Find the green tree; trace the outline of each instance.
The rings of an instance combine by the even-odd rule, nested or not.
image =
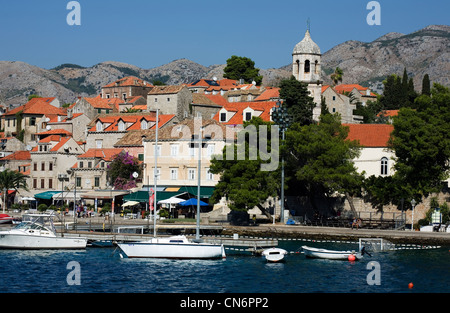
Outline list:
[[[394,175],[390,178],[373,178],[365,183],[370,197],[380,206],[388,203],[399,204],[400,198],[409,201],[413,198],[417,201],[421,201],[423,197],[427,197],[431,193],[441,191],[442,183],[449,177],[450,169],[450,142],[449,138],[450,130],[450,89],[435,83],[430,97],[425,95],[418,97],[415,102],[417,109],[403,108],[399,111],[399,115],[394,118],[394,130],[391,136],[390,145],[395,153]]]
[[[131,155],[126,152],[122,151],[122,152],[114,156],[112,162],[108,165],[107,170],[107,174],[109,179],[109,183],[117,189],[126,190],[136,187],[136,180],[133,176],[133,173],[137,173],[140,177],[142,173],[142,165],[137,158]]]
[[[268,214],[262,204],[270,197],[276,197],[280,182],[279,171],[261,171],[261,165],[268,162],[262,159],[260,153],[254,159],[249,155],[259,149],[261,146],[254,146],[250,140],[250,136],[242,136],[247,127],[252,126],[258,131],[259,145],[261,144],[260,126],[266,126],[268,130],[267,133],[267,147],[271,147],[271,139],[272,123],[265,122],[260,118],[254,118],[250,121],[244,123],[244,129],[240,135],[243,140],[233,145],[233,150],[229,150],[225,147],[220,158],[216,155],[211,161],[210,172],[216,174],[220,174],[220,180],[215,187],[214,193],[211,198],[211,203],[216,203],[225,195],[230,202],[230,209],[234,211],[246,211],[255,207],[260,208],[262,212]],[[245,151],[245,158],[238,157],[238,151]],[[228,155],[232,151],[234,155]],[[267,151],[273,153],[279,151]]]
[[[430,96],[431,94],[431,90],[430,79],[428,74],[425,74],[422,81],[422,95],[426,95]]]
[[[286,134],[286,141],[283,150],[286,159],[287,171],[290,177],[289,188],[301,186],[304,192],[309,198],[313,208],[318,210],[318,206],[315,200],[318,196],[327,198],[336,192],[345,194],[352,206],[352,197],[359,194],[363,178],[356,170],[352,160],[359,155],[359,143],[347,140],[348,128],[341,125],[340,116],[336,114],[323,114],[318,124],[305,125],[295,124],[290,127]]]
[[[280,86],[280,98],[284,99],[287,109],[293,123],[299,123],[302,125],[308,125],[314,123],[313,116],[313,110],[315,106],[314,100],[311,96],[307,88],[307,84],[299,81],[292,75],[290,79],[282,80]]]
[[[255,67],[255,62],[249,58],[245,57],[241,57],[233,55],[232,57],[227,60],[227,65],[224,69],[224,77],[230,79],[238,80],[240,79],[244,79],[245,83],[250,83],[255,80],[256,85],[261,85],[263,77],[259,75],[259,69]]]
[[[26,182],[27,176],[17,171],[15,171],[8,169],[3,170],[5,171],[0,172],[0,191],[4,192],[4,190],[6,190],[13,189],[17,191],[19,189],[24,189],[28,191],[28,187]]]
[[[343,81],[343,70],[338,67],[337,67],[334,72],[334,73],[331,74],[330,77],[335,85],[339,84],[338,83]]]

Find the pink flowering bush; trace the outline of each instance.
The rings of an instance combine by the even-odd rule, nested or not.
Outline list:
[[[136,187],[136,179],[131,175],[135,172],[138,173],[140,178],[142,171],[142,165],[137,158],[127,152],[122,152],[114,156],[113,155],[113,160],[107,167],[107,171],[109,179],[110,184],[112,184],[115,190],[127,190]]]

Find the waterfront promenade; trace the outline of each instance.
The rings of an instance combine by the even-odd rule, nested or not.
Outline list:
[[[210,223],[201,225],[202,232],[208,235],[213,233],[221,235],[230,236],[237,234],[241,237],[278,238],[312,239],[333,240],[346,240],[357,241],[361,238],[382,238],[390,241],[394,243],[405,243],[429,245],[450,245],[450,233],[444,232],[425,232],[405,230],[367,229],[366,228],[354,229],[347,227],[332,227],[316,226],[294,225],[284,225],[280,223],[272,224],[260,224],[257,226],[232,226],[227,223]],[[128,219],[121,217],[117,217],[112,221],[106,220],[102,217],[97,217],[93,218],[77,218],[77,228],[86,227],[98,228],[111,226],[141,226],[153,229],[153,221],[138,219]],[[174,223],[166,223],[158,221],[156,227],[158,232],[160,231],[175,230],[191,234],[195,233],[195,223],[178,222]]]

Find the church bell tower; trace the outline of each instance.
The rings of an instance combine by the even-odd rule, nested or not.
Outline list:
[[[317,110],[320,116],[321,92],[322,88],[321,71],[321,52],[319,47],[311,38],[309,26],[302,41],[295,46],[292,54],[293,58],[292,73],[295,78],[300,81],[308,84],[308,89],[310,92],[310,96],[313,97],[316,104],[313,114],[316,120]]]

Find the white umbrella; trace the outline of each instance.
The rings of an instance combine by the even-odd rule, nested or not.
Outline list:
[[[126,202],[126,203],[122,205],[122,207],[133,206],[139,204],[139,202],[135,201],[130,201]]]
[[[169,199],[159,201],[158,204],[176,204],[184,201],[186,200],[174,197],[170,197],[172,198],[167,198]]]

